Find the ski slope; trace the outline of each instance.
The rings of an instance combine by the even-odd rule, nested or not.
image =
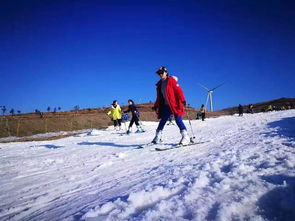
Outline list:
[[[247,114],[242,117],[234,116],[225,116],[204,121],[192,121],[192,127],[197,141],[211,141],[196,145],[165,151],[155,151],[153,146],[142,149],[136,149],[137,146],[151,141],[154,135],[157,123],[153,122],[144,122],[147,133],[124,135],[109,128],[105,130],[92,130],[92,132],[52,141],[25,142],[0,144],[0,220],[170,220],[295,220],[295,109],[278,112]],[[176,126],[170,125],[165,127],[163,137],[165,143],[177,143],[180,139],[180,134]],[[189,124],[185,122],[190,133],[191,131]]]

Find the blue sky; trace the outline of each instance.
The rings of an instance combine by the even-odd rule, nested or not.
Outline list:
[[[283,97],[295,97],[294,87],[295,77],[295,26],[294,5],[293,1],[265,0],[220,0],[178,1],[174,0],[160,1],[151,1],[71,0],[3,0],[0,5],[0,88],[0,105],[24,112],[33,112],[36,108],[46,112],[47,107],[60,107],[64,110],[71,110],[76,104],[83,108],[91,108],[109,106],[115,98],[122,105],[126,105],[128,99],[132,99],[137,103],[155,101],[155,84],[159,79],[155,72],[159,66],[163,65],[167,67],[171,75],[176,75],[184,91],[188,103],[197,108],[206,100],[206,91],[199,84],[212,88],[221,83],[227,82],[215,91],[213,95],[215,109],[220,109],[240,104],[248,104]]]

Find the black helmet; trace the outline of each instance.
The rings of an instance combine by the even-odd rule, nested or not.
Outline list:
[[[114,100],[112,104],[113,105],[118,101],[116,100]]]
[[[133,105],[134,103],[135,102],[131,99],[129,99],[128,102],[132,102]]]
[[[168,71],[166,67],[162,66],[156,71],[157,74],[161,74],[165,72],[168,73]]]

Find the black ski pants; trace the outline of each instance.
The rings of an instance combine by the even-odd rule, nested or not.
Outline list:
[[[202,119],[203,122],[205,118],[205,113],[201,113]]]
[[[129,125],[129,128],[131,128],[134,122],[136,125],[137,126],[139,126],[139,118],[136,116],[132,116],[132,118]]]
[[[119,126],[121,126],[121,123],[122,119],[116,119],[118,120],[113,120],[114,126],[114,127]]]

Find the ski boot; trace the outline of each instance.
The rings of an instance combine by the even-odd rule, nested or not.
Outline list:
[[[191,142],[187,132],[187,130],[182,130],[181,133],[182,137],[179,143],[179,145],[183,145],[184,146],[190,144]]]
[[[140,133],[144,132],[140,126],[137,126],[137,129],[135,133]]]
[[[153,144],[157,144],[162,142],[162,131],[156,131],[156,134],[153,140],[152,141]]]

